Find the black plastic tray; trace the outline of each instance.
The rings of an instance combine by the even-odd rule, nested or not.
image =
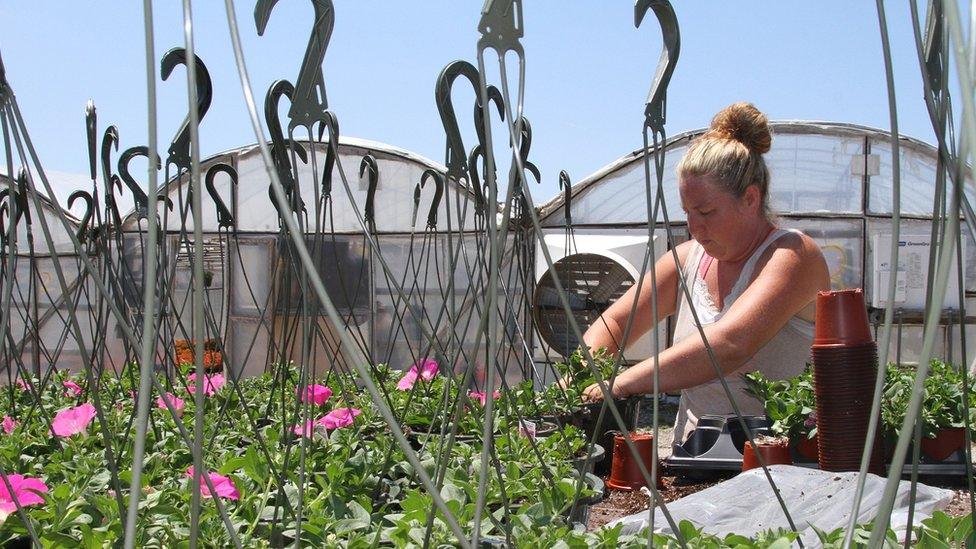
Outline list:
[[[684,443],[672,445],[672,455],[664,462],[668,468],[682,470],[740,470],[742,465],[743,447],[747,438],[736,416],[704,415],[699,418],[697,426]],[[754,436],[770,433],[770,421],[764,416],[742,416]]]

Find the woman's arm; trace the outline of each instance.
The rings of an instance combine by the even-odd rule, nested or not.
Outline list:
[[[784,236],[782,245],[774,249],[752,282],[719,321],[703,328],[723,376],[735,371],[746,362],[782,329],[791,318],[814,300],[818,291],[829,289],[829,277],[826,263],[817,244],[805,235]],[[716,374],[701,338],[692,335],[676,343],[659,355],[659,392],[671,392],[696,386],[716,378]],[[613,396],[620,397],[653,392],[654,359],[650,358],[619,374],[613,388]],[[594,385],[585,391],[585,398],[596,400],[603,398],[599,388]]]
[[[622,338],[636,298],[637,304],[632,327],[623,348],[627,347],[651,329],[654,321],[652,313],[652,294],[653,290],[649,274],[645,274],[639,297],[637,293],[637,283],[633,286],[604,312],[590,327],[584,335],[583,342],[592,349],[606,348],[612,353],[618,352]],[[654,265],[658,296],[658,322],[675,311],[678,286],[679,268],[676,268],[672,253],[668,251]],[[678,245],[676,249],[679,260],[683,265],[693,242],[689,241]]]

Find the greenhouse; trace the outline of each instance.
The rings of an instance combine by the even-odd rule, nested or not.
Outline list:
[[[553,194],[536,162],[548,145],[534,135],[524,86],[532,23],[519,0],[488,0],[478,15],[477,58],[443,64],[432,88],[438,119],[422,131],[437,133],[442,162],[392,144],[343,134],[348,118],[327,99],[323,62],[336,25],[360,26],[337,15],[332,0],[314,0],[311,36],[298,74],[253,82],[247,69],[264,61],[241,37],[264,36],[277,2],[258,0],[252,14],[227,2],[228,59],[239,90],[216,92],[223,73],[195,50],[192,10],[182,12],[183,44],[162,53],[154,47],[152,3],[145,6],[149,140],[136,136],[131,118],[107,124],[93,101],[85,108],[86,172],[79,183],[43,166],[45,153],[12,83],[31,77],[0,68],[0,119],[6,160],[0,180],[0,403],[0,543],[5,547],[958,547],[976,544],[972,458],[976,271],[972,47],[961,32],[959,7],[938,2],[912,12],[924,100],[935,144],[897,132],[846,121],[770,120],[750,102],[737,102],[721,109],[708,127],[672,134],[666,99],[681,49],[681,20],[668,0],[635,2],[634,24],[662,39],[646,102],[636,101],[644,145],[575,182],[562,170]],[[218,154],[202,152],[204,117],[236,100],[252,131]],[[186,76],[185,119],[157,115],[156,81],[175,80]],[[156,140],[157,122],[177,123],[172,140]],[[878,5],[883,44],[888,45],[883,3]]]

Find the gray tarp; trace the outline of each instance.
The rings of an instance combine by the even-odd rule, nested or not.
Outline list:
[[[676,522],[688,520],[703,528],[705,532],[722,536],[733,533],[749,536],[768,529],[789,528],[788,523],[761,469],[753,469],[700,492],[684,497],[667,505]],[[838,473],[785,465],[776,465],[768,468],[807,547],[819,547],[820,543],[811,525],[828,532],[847,525],[857,481],[857,473]],[[945,509],[954,492],[918,483],[913,523],[917,524],[937,510]],[[868,473],[858,519],[858,523],[866,523],[875,517],[886,479]],[[910,482],[901,481],[891,519],[891,526],[902,540],[907,522]],[[624,523],[624,533],[634,533],[648,526],[647,511],[612,521],[608,526]],[[662,532],[670,532],[662,513],[656,510],[655,529]]]

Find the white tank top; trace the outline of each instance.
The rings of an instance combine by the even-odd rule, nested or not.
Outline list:
[[[762,403],[744,391],[746,385],[741,378],[742,374],[753,371],[760,371],[767,377],[774,380],[793,377],[801,373],[809,359],[814,330],[814,323],[794,316],[771,340],[742,366],[724,378],[743,415],[762,415],[764,411]],[[720,319],[751,282],[756,263],[766,250],[783,235],[800,231],[776,229],[757,248],[744,265],[738,279],[724,302],[723,310],[718,310],[712,301],[706,283],[698,273],[705,250],[696,242],[693,246],[682,269],[682,275],[691,292],[691,302],[684,299],[679,286],[674,341],[680,341],[687,337],[700,337],[689,307],[693,306],[703,327]],[[674,441],[681,444],[695,428],[698,418],[705,414],[731,415],[734,411],[719,379],[714,379],[701,385],[681,391],[680,403],[674,429]],[[705,363],[701,366],[711,369],[713,365]]]

